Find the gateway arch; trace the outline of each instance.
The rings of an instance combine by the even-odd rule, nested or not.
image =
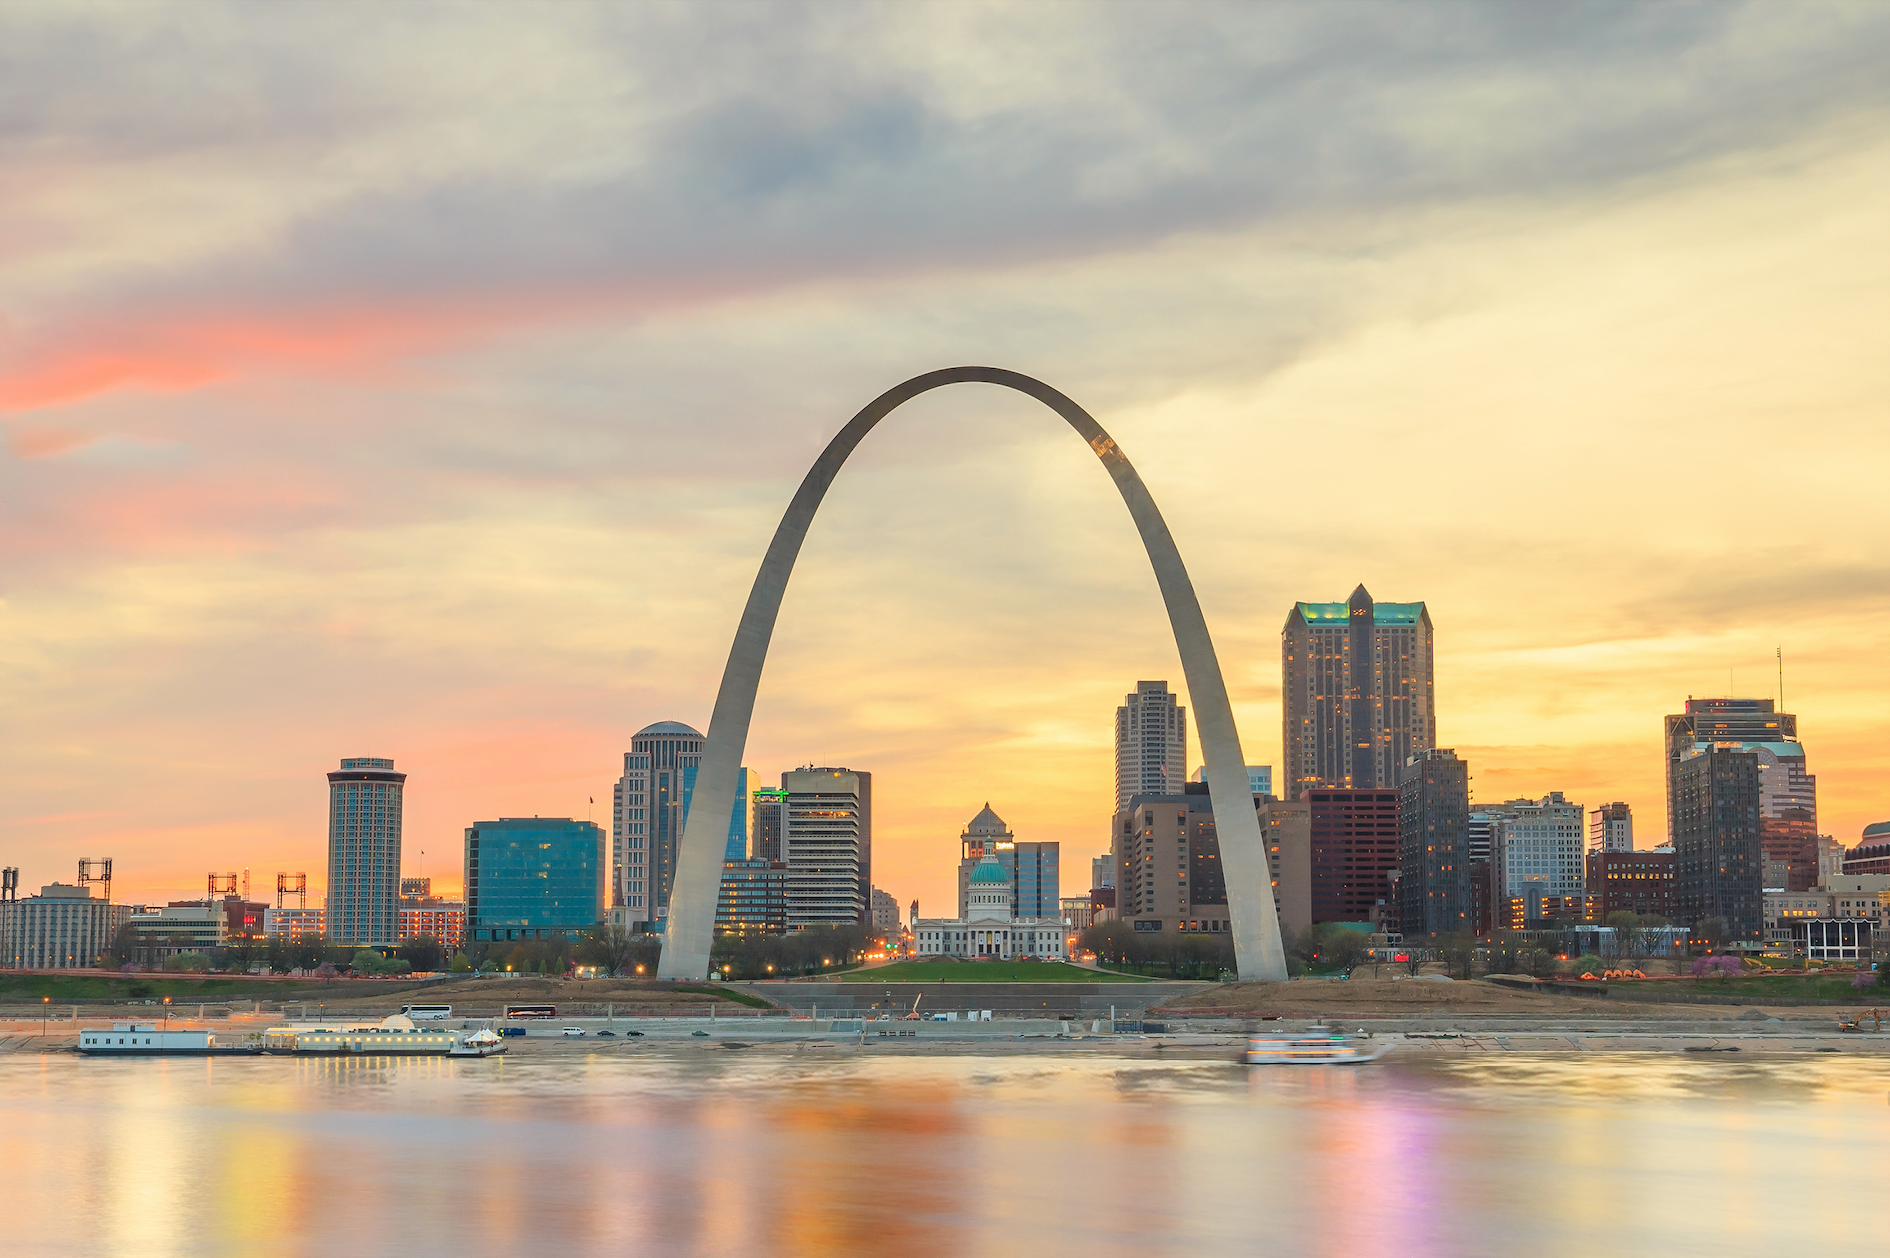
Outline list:
[[[1244,758],[1221,671],[1194,588],[1162,516],[1129,460],[1098,423],[1066,395],[1030,377],[997,367],[965,366],[925,373],[888,390],[860,411],[831,441],[800,484],[764,557],[741,618],[719,689],[677,855],[658,975],[663,978],[697,980],[708,977],[726,831],[766,653],[791,571],[818,507],[847,458],[870,431],[899,405],[931,390],[957,383],[991,383],[1035,398],[1063,417],[1092,448],[1115,483],[1141,535],[1168,613],[1193,706],[1211,800],[1218,805],[1215,813],[1239,976],[1242,981],[1284,980],[1287,975],[1265,847],[1251,796]]]

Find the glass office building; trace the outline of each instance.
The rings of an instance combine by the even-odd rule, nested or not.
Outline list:
[[[609,908],[610,854],[604,829],[590,822],[561,818],[505,818],[473,824],[465,832],[466,934],[474,942],[583,936],[605,918]]]

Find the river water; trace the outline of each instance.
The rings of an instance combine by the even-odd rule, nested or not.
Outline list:
[[[1890,1124],[1890,1067],[1866,1057],[1404,1056],[1357,1068],[1243,1068],[1220,1062],[1153,1063],[1035,1056],[896,1058],[651,1050],[643,1053],[522,1055],[485,1061],[97,1060],[23,1054],[0,1057],[1,1250],[10,1255],[253,1256],[660,1254],[767,1255],[1399,1255],[1770,1255],[1883,1245]]]

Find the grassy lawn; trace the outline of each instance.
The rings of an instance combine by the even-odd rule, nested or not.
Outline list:
[[[748,993],[732,990],[724,987],[693,984],[677,984],[667,989],[677,992],[704,994],[746,1006],[766,1009],[775,1007],[771,1002]]]
[[[910,961],[894,963],[873,969],[848,972],[839,976],[842,982],[878,983],[1050,983],[1141,982],[1146,980],[1131,976],[1100,972],[1062,963],[1023,962],[941,962]]]
[[[349,995],[396,992],[410,988],[419,989],[422,984],[343,982],[325,986],[314,980],[304,983],[217,976],[201,977],[182,974],[148,973],[109,978],[95,975],[58,976],[41,974],[0,974],[0,1003],[33,1002],[50,997],[53,1003],[76,1001],[150,999],[160,1001],[169,995],[175,1003],[216,1003],[234,999],[276,1001],[300,999],[304,994],[345,991]]]
[[[1832,977],[1782,976],[1761,976],[1696,980],[1694,987],[1703,994],[1734,996],[1755,1001],[1768,999],[1813,999],[1873,1005],[1890,1005],[1890,993],[1880,984],[1861,990],[1853,987],[1850,973]]]

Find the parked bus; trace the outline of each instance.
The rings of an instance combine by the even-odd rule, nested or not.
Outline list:
[[[551,1019],[557,1017],[556,1006],[548,1004],[533,1004],[531,1005],[510,1005],[506,1007],[505,1017],[509,1019]]]
[[[454,1007],[449,1004],[410,1004],[402,1006],[402,1014],[415,1021],[430,1020],[446,1020],[452,1017]]]

